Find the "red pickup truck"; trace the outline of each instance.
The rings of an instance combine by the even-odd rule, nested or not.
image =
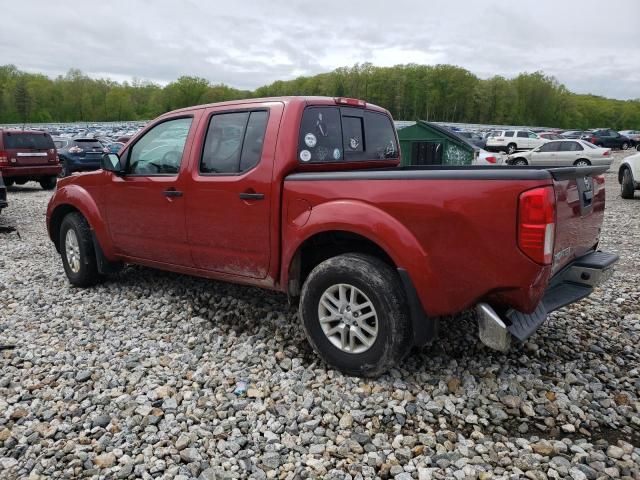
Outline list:
[[[605,203],[603,167],[534,168],[528,167],[399,167],[398,138],[388,111],[355,98],[289,97],[236,101],[193,107],[168,113],[153,121],[118,154],[106,154],[102,170],[61,179],[47,209],[47,227],[72,285],[86,287],[128,263],[283,291],[299,302],[299,315],[310,343],[328,364],[353,375],[377,375],[403,358],[413,345],[424,345],[434,339],[437,319],[469,309],[477,309],[480,339],[492,348],[507,349],[512,336],[522,341],[532,334],[552,310],[585,297],[610,274],[618,256],[597,251]]]

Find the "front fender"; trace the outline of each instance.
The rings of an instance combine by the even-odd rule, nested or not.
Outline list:
[[[428,312],[422,288],[429,273],[429,257],[411,231],[395,218],[384,211],[370,204],[355,200],[337,200],[314,206],[307,221],[301,227],[299,222],[285,222],[284,227],[281,272],[281,285],[288,285],[289,267],[300,247],[306,240],[317,234],[332,231],[343,231],[359,235],[373,242],[388,254],[398,268],[402,268],[406,270],[417,290],[424,309]]]
[[[105,258],[111,261],[116,260],[113,245],[108,231],[103,213],[99,208],[94,197],[88,190],[79,184],[64,184],[57,189],[56,193],[52,196],[47,209],[47,227],[50,238],[57,245],[56,233],[65,214],[72,210],[77,210],[85,217],[97,240],[104,253]]]

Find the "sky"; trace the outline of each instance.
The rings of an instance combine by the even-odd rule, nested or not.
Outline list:
[[[588,93],[622,99],[640,98],[640,0],[446,0],[383,1],[369,0],[267,0],[263,1],[163,0],[63,0],[56,2],[49,0],[4,1],[0,34],[0,64],[13,64],[22,70],[56,76],[74,67],[93,77],[109,78],[119,81],[138,79],[165,84],[185,74],[247,90],[273,82],[330,71],[335,68],[368,62],[380,67],[409,63],[428,64],[454,64],[467,69],[484,79],[498,74],[507,77],[540,70],[555,77],[575,93]]]

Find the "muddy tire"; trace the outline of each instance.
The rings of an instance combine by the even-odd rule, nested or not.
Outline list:
[[[630,199],[634,198],[634,183],[631,172],[629,168],[625,168],[622,173],[621,188],[621,197],[625,199]]]
[[[52,177],[48,177],[42,178],[39,182],[39,183],[42,189],[47,190],[52,190],[56,187],[57,181],[57,177],[55,176],[50,176]]]
[[[351,253],[337,256],[324,261],[314,268],[307,278],[302,289],[299,312],[307,338],[315,351],[331,366],[349,375],[373,377],[381,374],[398,363],[410,351],[412,335],[406,297],[400,280],[395,270],[377,258],[362,254]]]
[[[74,212],[66,215],[62,221],[60,229],[59,246],[65,272],[71,284],[77,287],[88,287],[96,284],[100,279],[100,275],[98,271],[95,251],[90,228],[86,220],[80,213]]]

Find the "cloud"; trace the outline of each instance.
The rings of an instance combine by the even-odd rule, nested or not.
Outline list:
[[[450,63],[463,67],[484,78],[494,75],[513,76],[521,72],[543,70],[574,91],[623,98],[640,98],[640,74],[636,64],[640,54],[640,33],[631,18],[640,18],[640,1],[620,0],[603,11],[601,2],[585,0],[511,2],[507,0],[417,2],[401,0],[392,3],[372,0],[339,1],[335,0],[287,2],[283,0],[231,2],[113,0],[108,2],[70,0],[54,3],[47,0],[24,0],[3,5],[3,27],[0,31],[0,59],[24,69],[54,76],[76,67],[93,76],[107,76],[117,80],[137,78],[166,83],[182,75],[195,75],[248,90],[277,80],[325,72],[338,67],[367,62],[384,66],[406,63]]]

